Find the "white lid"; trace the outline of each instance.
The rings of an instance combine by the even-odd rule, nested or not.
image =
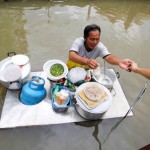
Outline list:
[[[12,82],[16,81],[20,79],[22,74],[21,75],[21,71],[20,67],[14,64],[11,64],[7,65],[5,69],[3,71],[3,77],[4,77],[6,81],[11,82]]]
[[[26,55],[18,54],[19,55],[12,56],[11,59],[14,64],[19,65],[24,65],[28,63],[29,59]]]

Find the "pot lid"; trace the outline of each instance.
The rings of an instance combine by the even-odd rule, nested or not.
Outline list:
[[[4,77],[6,81],[11,82],[13,82],[19,80],[21,77],[22,76],[20,67],[14,64],[10,64],[8,65],[7,65],[3,71],[3,77]]]
[[[20,65],[24,65],[28,63],[29,59],[26,55],[18,54],[19,55],[12,56],[11,60],[12,60],[13,63],[20,66]]]

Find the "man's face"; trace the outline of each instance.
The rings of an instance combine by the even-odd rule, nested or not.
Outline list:
[[[96,47],[100,40],[100,32],[97,30],[93,31],[91,31],[90,30],[89,35],[85,40],[86,42],[86,46],[87,48],[92,50],[93,49]]]

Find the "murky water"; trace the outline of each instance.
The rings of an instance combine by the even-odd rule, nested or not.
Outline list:
[[[129,58],[134,60],[142,67],[149,68],[150,44],[150,0],[126,0],[122,1],[118,0],[110,0],[106,1],[98,0],[89,1],[85,0],[57,1],[45,1],[39,0],[23,1],[11,0],[8,2],[0,1],[0,60],[6,58],[8,52],[15,51],[17,54],[22,53],[29,56],[32,67],[32,71],[38,71],[42,70],[43,65],[47,60],[55,58],[62,60],[66,63],[68,56],[68,50],[75,38],[82,36],[84,27],[88,24],[95,23],[100,25],[102,30],[101,40],[108,48],[110,52],[122,58]],[[74,123],[55,125],[11,129],[5,130],[0,130],[0,149],[3,150],[47,150],[51,149],[56,150],[64,150],[68,149],[75,150],[102,150],[136,150],[148,144],[149,144],[150,134],[150,116],[149,118],[150,110],[149,108],[150,104],[150,86],[142,97],[141,100],[136,106],[133,117],[128,117],[114,129],[111,128],[119,121],[119,118],[79,123]],[[143,77],[133,73],[126,72],[118,67],[109,65],[107,64],[108,67],[112,67],[122,75],[119,80],[130,105],[132,105],[137,96],[147,80]],[[2,108],[5,97],[6,89],[2,86],[0,86],[0,110]]]

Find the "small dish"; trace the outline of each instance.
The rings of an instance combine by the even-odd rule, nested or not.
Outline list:
[[[26,55],[18,54],[19,55],[15,55],[11,57],[12,62],[17,65],[21,66],[27,64],[29,60],[29,59]]]

